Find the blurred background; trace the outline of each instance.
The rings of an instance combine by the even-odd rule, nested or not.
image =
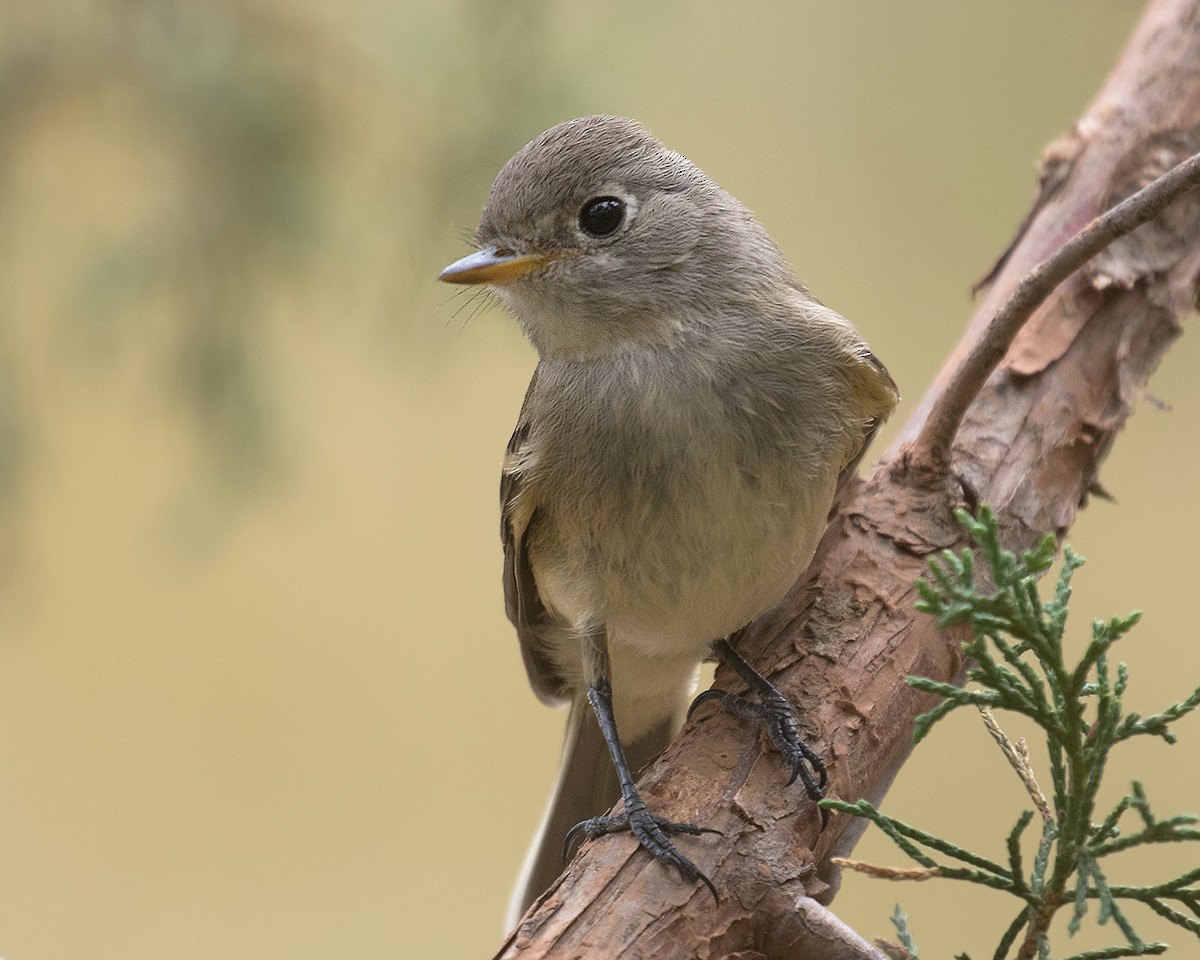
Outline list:
[[[206,0],[5,0],[0,28],[0,954],[6,958],[487,957],[498,945],[507,893],[553,780],[563,718],[530,694],[501,598],[497,469],[535,357],[509,318],[433,281],[440,267],[462,255],[495,171],[521,145],[554,122],[593,111],[636,115],[755,210],[817,295],[856,322],[906,393],[882,448],[924,391],[972,309],[967,289],[1004,246],[1033,195],[1039,148],[1067,128],[1099,86],[1141,9],[1130,0],[1010,0],[1005,4],[839,2],[562,4],[473,0]],[[1143,403],[1101,476],[1118,503],[1093,502],[1070,537],[1091,563],[1077,577],[1077,642],[1093,616],[1148,611],[1121,654],[1131,665],[1130,707],[1148,713],[1185,696],[1200,678],[1190,609],[1200,511],[1194,496],[1200,360],[1190,333],[1173,349],[1151,388],[1171,409]],[[1026,799],[977,719],[962,712],[918,749],[888,797],[887,808],[995,857]],[[938,882],[906,887],[849,876],[835,907],[866,936],[890,935],[889,913],[901,902],[926,956],[988,955],[1016,909],[998,895]],[[1184,721],[1180,746],[1127,746],[1112,769],[1111,802],[1139,775],[1161,815],[1194,808],[1200,723]],[[906,866],[886,841],[869,831],[857,856]],[[1183,935],[1131,909],[1141,934],[1183,945]],[[1166,877],[1164,864],[1130,860],[1127,882]],[[1107,929],[1060,952],[1120,939]]]

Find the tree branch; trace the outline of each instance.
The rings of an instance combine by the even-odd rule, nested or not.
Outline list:
[[[985,500],[994,506],[1010,549],[1030,548],[1045,531],[1068,531],[1116,435],[1195,301],[1200,274],[1200,202],[1195,191],[1094,256],[1036,306],[1053,274],[1022,287],[1021,280],[1097,216],[1200,150],[1200,0],[1154,0],[1100,93],[1073,130],[1047,153],[1043,190],[1014,244],[996,266],[990,289],[931,389],[869,478],[848,491],[805,578],[778,608],[749,629],[739,650],[802,709],[809,742],[819,747],[829,766],[831,796],[878,803],[910,751],[913,720],[932,700],[902,682],[907,673],[954,681],[962,671],[958,637],[937,632],[930,617],[915,615],[916,583],[930,553],[966,545],[951,511]],[[796,930],[802,903],[831,901],[840,880],[833,858],[850,853],[866,822],[835,813],[825,831],[802,791],[785,788],[786,772],[735,717],[702,709],[639,783],[644,797],[659,815],[716,827],[723,835],[689,839],[685,852],[712,878],[723,899],[716,906],[705,887],[686,885],[640,851],[630,837],[615,835],[585,844],[563,877],[529,911],[501,949],[500,957],[595,956],[630,958],[819,956]],[[1003,327],[991,325],[1019,289],[1026,289]],[[716,684],[737,689],[737,680],[721,669]]]
[[[984,334],[974,345],[934,404],[913,447],[913,464],[932,470],[947,470],[949,463],[950,449],[967,408],[1004,356],[1025,323],[1060,283],[1116,240],[1158,216],[1182,195],[1200,185],[1200,157],[1194,155],[1093,221],[1056,252],[1036,266],[1020,283],[1012,296],[990,322]]]

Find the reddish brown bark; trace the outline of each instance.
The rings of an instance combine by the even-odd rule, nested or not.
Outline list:
[[[965,545],[951,511],[985,501],[996,509],[1011,548],[1028,547],[1048,530],[1061,536],[1070,528],[1118,431],[1195,301],[1200,273],[1200,200],[1191,192],[1159,218],[1112,245],[1059,287],[1034,314],[963,417],[946,470],[930,454],[921,431],[943,388],[1024,275],[1095,217],[1200,148],[1200,0],[1156,0],[1149,7],[1116,67],[1084,117],[1043,156],[1042,192],[1015,242],[996,266],[986,295],[935,383],[876,469],[846,497],[819,549],[807,583],[749,633],[740,649],[800,706],[811,742],[829,760],[830,796],[879,800],[910,752],[913,719],[932,702],[902,682],[908,673],[950,680],[961,676],[958,638],[936,631],[930,619],[915,613],[916,583],[931,552]],[[830,857],[848,854],[864,822],[836,814],[822,833],[817,813],[798,788],[786,789],[778,757],[746,734],[744,723],[705,707],[640,782],[644,798],[662,815],[720,829],[724,835],[685,840],[687,853],[712,878],[723,898],[717,906],[704,886],[685,884],[638,850],[629,836],[612,836],[586,845],[560,881],[532,908],[498,954],[504,957],[777,957],[862,956],[836,937],[814,934],[813,900],[827,904],[838,887]],[[737,680],[720,672],[717,685],[737,689]]]

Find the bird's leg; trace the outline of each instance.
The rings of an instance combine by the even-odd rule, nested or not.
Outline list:
[[[689,715],[702,703],[716,698],[726,711],[736,716],[754,718],[763,723],[771,741],[792,769],[789,785],[800,778],[808,795],[814,802],[823,798],[826,781],[825,765],[819,755],[802,740],[797,730],[794,708],[785,696],[746,661],[727,640],[718,640],[712,646],[715,656],[737,673],[757,697],[757,701],[718,689],[706,691],[696,698],[689,709]],[[822,810],[822,826],[828,815]]]
[[[720,900],[712,882],[693,862],[678,851],[667,835],[677,833],[696,835],[707,832],[719,833],[690,823],[680,823],[656,816],[650,812],[637,790],[617,732],[612,704],[611,673],[608,660],[606,640],[602,632],[584,639],[585,672],[589,683],[588,698],[607,746],[619,780],[623,803],[622,811],[615,814],[594,817],[576,824],[567,834],[563,845],[564,861],[571,845],[576,838],[594,839],[607,834],[628,829],[654,858],[663,865],[675,867],[685,881],[705,883],[715,900]]]

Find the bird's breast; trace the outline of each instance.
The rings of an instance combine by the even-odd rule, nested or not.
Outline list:
[[[580,626],[603,622],[612,644],[634,646],[665,655],[686,649],[698,657],[712,640],[726,635],[777,603],[804,570],[822,530],[836,480],[836,470],[813,469],[819,436],[806,437],[800,411],[760,409],[703,370],[691,370],[692,377],[635,371],[622,382],[593,377],[581,393],[566,388],[534,441],[526,479],[536,500],[536,518],[529,532],[530,557],[541,597],[558,616]]]

